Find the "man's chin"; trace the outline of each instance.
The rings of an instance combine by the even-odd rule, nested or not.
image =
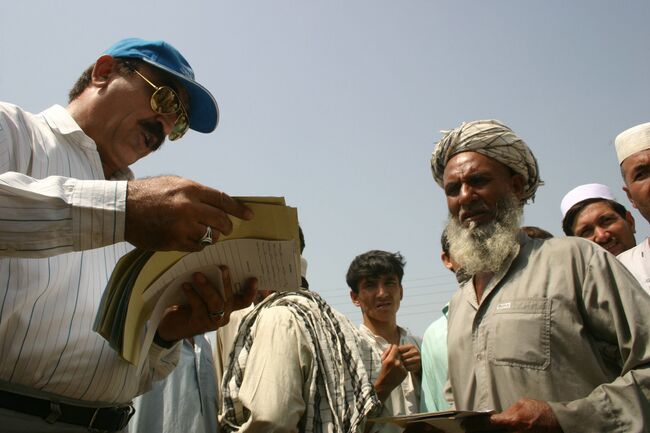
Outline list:
[[[616,256],[620,254],[626,250],[623,246],[619,244],[615,244],[615,245],[605,249],[611,253]]]

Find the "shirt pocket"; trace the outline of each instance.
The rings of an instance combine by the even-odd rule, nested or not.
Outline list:
[[[550,364],[551,307],[551,300],[544,298],[531,298],[533,299],[502,301],[495,306],[488,335],[488,358],[492,364],[540,370],[546,369]]]

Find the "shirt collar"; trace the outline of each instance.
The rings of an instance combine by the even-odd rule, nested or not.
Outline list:
[[[51,128],[63,135],[68,135],[76,132],[80,132],[85,134],[78,124],[66,109],[59,105],[54,105],[41,113]]]
[[[366,324],[361,323],[360,326],[360,330],[364,333],[371,337],[376,341],[378,341],[385,344],[389,343],[382,337],[378,335],[375,335],[372,330],[365,325]],[[398,330],[400,334],[400,344],[407,335],[407,330],[399,326],[397,326]]]
[[[67,109],[59,105],[54,105],[40,113],[53,131],[57,131],[59,134],[68,136],[71,141],[94,152],[97,152],[97,146],[93,139],[87,136],[71,115]],[[131,180],[135,177],[133,173],[128,167],[115,173],[109,180]]]

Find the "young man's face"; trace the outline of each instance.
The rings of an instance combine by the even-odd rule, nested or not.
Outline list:
[[[626,185],[624,189],[632,205],[637,208],[646,220],[650,221],[650,150],[644,150],[631,155],[622,162],[621,167]]]
[[[399,308],[403,293],[403,289],[397,275],[391,274],[387,275],[383,275],[378,278],[363,278],[358,285],[358,293],[351,291],[350,293],[353,303],[361,308],[364,318],[368,318],[376,321],[394,321]]]
[[[572,227],[574,236],[582,237],[598,244],[613,254],[617,255],[635,246],[636,242],[634,236],[634,221],[629,211],[624,219],[605,201],[598,201],[585,206],[576,216]]]

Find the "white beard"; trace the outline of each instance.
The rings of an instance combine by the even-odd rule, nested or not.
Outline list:
[[[450,248],[450,256],[459,266],[458,274],[461,279],[468,278],[480,272],[488,272],[495,273],[499,271],[508,257],[518,248],[517,234],[519,230],[523,212],[523,208],[514,195],[508,195],[497,206],[497,211],[495,220],[479,226],[472,222],[469,227],[462,226],[456,217],[450,215],[446,228],[446,232]]]

